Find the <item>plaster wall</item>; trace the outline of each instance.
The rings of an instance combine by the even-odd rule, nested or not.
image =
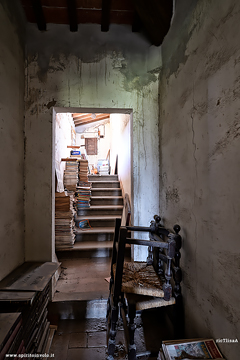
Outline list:
[[[183,293],[184,297],[187,337],[210,337],[224,339],[240,340],[239,276],[240,260],[239,226],[240,190],[239,184],[240,172],[239,164],[240,158],[240,52],[238,27],[240,20],[240,2],[232,0],[206,1],[185,1],[181,0],[176,3],[175,16],[170,30],[162,46],[162,57],[163,65],[159,87],[160,99],[160,210],[166,225],[171,227],[178,222],[182,228],[183,244],[182,254],[183,274]],[[239,359],[239,343],[218,343],[226,358],[233,360]]]
[[[9,2],[0,0],[0,46],[1,50],[0,61],[0,77],[1,81],[0,92],[0,167],[1,171],[0,182],[0,196],[1,200],[0,213],[0,280],[20,264],[24,262],[24,195],[23,191],[24,187],[24,47],[23,43],[24,35],[24,23],[22,20],[22,13],[16,1]]]
[[[52,255],[52,244],[51,239],[53,219],[52,208],[52,188],[51,184],[52,164],[52,144],[53,128],[51,112],[53,106],[64,108],[75,108],[74,112],[98,112],[108,112],[129,113],[133,110],[133,122],[132,141],[133,145],[132,164],[132,205],[133,215],[132,219],[134,224],[145,224],[150,221],[154,213],[158,212],[159,174],[157,157],[159,148],[158,127],[158,86],[159,62],[160,54],[158,49],[151,50],[147,41],[142,35],[132,33],[130,27],[112,26],[108,33],[99,32],[99,25],[81,25],[77,33],[70,33],[68,26],[48,26],[48,31],[44,33],[39,32],[35,26],[29,24],[27,34],[26,81],[26,135],[27,139],[26,162],[26,260],[50,260]],[[145,173],[144,180],[141,176]]]
[[[63,185],[63,179],[64,171],[66,167],[66,162],[60,159],[70,157],[71,151],[72,149],[66,147],[71,145],[75,145],[75,136],[72,140],[72,132],[75,128],[75,127],[71,113],[56,113],[55,132],[55,167],[56,171],[59,171],[58,175],[62,185],[61,188],[57,189],[58,192],[61,192],[65,189],[62,189]]]
[[[131,200],[131,126],[130,115],[122,114],[110,114],[110,130],[111,144],[110,155],[111,163],[110,161],[111,168],[114,174],[116,160],[117,155],[118,157],[118,175],[123,191],[123,198],[126,192]]]
[[[83,132],[82,135],[85,138],[80,140],[82,145],[84,145],[83,149],[85,150],[85,139],[88,138],[97,138],[97,155],[86,155],[87,160],[88,158],[89,168],[91,171],[92,167],[92,166],[97,167],[98,160],[101,159],[105,159],[110,146],[109,127],[109,123],[103,125],[105,129],[105,134],[104,138],[99,138],[98,134],[98,130],[100,126],[100,125],[96,123],[95,126],[93,122],[94,127],[90,127]]]

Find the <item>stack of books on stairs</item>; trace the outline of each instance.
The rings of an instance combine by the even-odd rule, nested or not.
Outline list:
[[[79,173],[78,171],[79,179],[79,183],[88,183],[88,160],[82,159],[80,159],[79,162]]]
[[[73,195],[68,195],[64,192],[62,193],[56,193],[55,196],[55,241],[56,251],[65,249],[72,248],[75,241],[75,235],[73,231],[74,226],[74,222],[73,220],[75,213],[73,206]]]
[[[75,193],[76,199],[76,210],[79,212],[81,209],[85,209],[90,207],[91,188],[92,187],[88,186],[78,186]],[[88,184],[90,185],[90,183]]]
[[[91,206],[85,208],[79,207],[77,214],[75,217],[76,227],[75,231],[76,237],[76,241],[74,245],[75,250],[84,251],[97,251],[98,254],[105,254],[102,256],[107,256],[108,252],[112,250],[112,241],[114,236],[115,220],[117,218],[121,218],[123,207],[122,191],[120,187],[120,183],[117,175],[108,175],[104,176],[94,175],[89,175],[88,178],[91,185]]]
[[[66,168],[64,172],[64,186],[69,192],[73,192],[77,189],[76,188],[78,181],[78,162],[79,161],[71,159],[74,161],[66,161]]]

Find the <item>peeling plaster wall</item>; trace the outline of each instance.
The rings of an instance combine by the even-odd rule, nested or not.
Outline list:
[[[72,149],[66,147],[71,145],[75,145],[74,140],[72,143],[72,131],[75,131],[75,127],[71,113],[63,113],[65,114],[58,113],[57,115],[56,113],[55,132],[55,170],[60,172],[58,174],[62,188],[63,186],[64,171],[66,167],[66,162],[60,159],[70,157],[71,151]],[[63,189],[58,189],[56,190],[59,192],[63,191]]]
[[[187,336],[191,338],[209,336],[215,338],[240,339],[239,277],[240,261],[239,223],[240,193],[239,181],[240,175],[240,61],[239,28],[240,16],[240,2],[232,0],[206,1],[187,1],[179,0],[177,5],[172,27],[166,38],[162,47],[162,56],[163,66],[160,83],[160,177],[160,210],[166,224],[171,227],[175,222],[181,224],[183,239],[182,262],[184,271],[183,278],[183,291],[185,308]],[[226,358],[233,360],[239,359],[239,344],[219,343]]]
[[[28,25],[28,30],[26,68],[26,134],[27,138],[26,179],[26,260],[50,260],[52,255],[51,235],[52,223],[51,201],[52,191],[51,185],[52,147],[52,126],[51,107],[79,107],[113,109],[133,109],[133,132],[132,136],[133,146],[133,182],[132,193],[133,223],[143,225],[149,222],[153,215],[159,210],[158,195],[159,191],[158,154],[159,143],[158,132],[158,88],[159,60],[161,56],[158,49],[151,48],[148,43],[141,35],[132,33],[130,28],[119,26],[112,26],[107,34],[100,32],[98,25],[81,25],[77,33],[71,33],[68,26],[48,26],[48,31],[44,33],[39,32],[34,25]],[[145,173],[144,182],[141,176]]]
[[[1,200],[0,213],[0,280],[4,277],[20,264],[24,262],[24,195],[23,191],[24,187],[24,47],[23,43],[24,37],[24,23],[22,20],[22,13],[17,1],[6,1],[0,0],[0,46],[1,50],[0,59],[0,78],[1,82],[0,91],[0,154],[1,152],[0,164],[1,173],[0,180],[0,196]]]
[[[113,174],[114,174],[116,163],[116,158],[118,155],[118,177],[122,187],[123,191],[123,198],[127,192],[131,200],[131,126],[130,115],[126,114],[110,114],[110,124],[111,128],[110,133],[111,138],[110,159],[110,164]]]

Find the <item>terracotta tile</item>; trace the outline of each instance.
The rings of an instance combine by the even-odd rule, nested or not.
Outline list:
[[[54,359],[61,360],[66,360],[67,356],[69,341],[69,339],[70,335],[65,333],[60,333],[57,331],[54,336],[51,347],[49,352],[50,354],[54,354]]]
[[[106,358],[106,352],[104,348],[96,349],[98,348],[80,348],[78,349],[69,349],[68,352],[67,359],[65,360],[105,360]]]
[[[97,332],[99,331],[95,332],[89,332],[88,335],[88,347],[106,347],[106,331]]]
[[[69,344],[69,348],[82,348],[87,347],[87,333],[83,332],[79,333],[71,333],[70,335]]]

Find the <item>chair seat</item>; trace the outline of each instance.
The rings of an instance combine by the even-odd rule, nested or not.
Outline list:
[[[164,280],[160,279],[157,275],[152,265],[147,265],[147,262],[124,262],[123,268],[122,285],[121,289],[123,293],[128,293],[148,296],[162,298],[164,297],[164,293],[162,289],[163,288]],[[116,268],[115,263],[113,269],[115,275],[115,270]]]
[[[144,310],[162,307],[165,306],[167,306],[175,304],[175,298],[173,297],[171,297],[169,301],[165,301],[163,298],[147,296],[147,297],[142,295],[132,294],[126,294],[126,299],[127,297],[128,304],[135,304],[136,308],[136,310]]]

